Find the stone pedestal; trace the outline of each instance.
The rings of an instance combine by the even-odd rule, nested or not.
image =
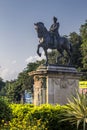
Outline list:
[[[67,98],[71,98],[72,93],[74,95],[76,94],[75,90],[78,89],[79,85],[79,79],[81,75],[81,74],[77,72],[77,71],[74,67],[60,66],[49,65],[49,66],[45,67],[47,66],[41,66],[35,71],[29,73],[29,75],[33,75],[34,77],[34,104],[36,105],[45,104],[43,103],[56,104],[60,104],[62,105],[67,103]]]

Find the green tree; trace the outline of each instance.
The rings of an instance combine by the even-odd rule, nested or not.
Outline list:
[[[44,58],[43,60],[34,62],[35,63],[30,63],[26,65],[28,66],[24,69],[28,72],[30,72],[36,70],[40,65],[45,63],[45,62]]]
[[[4,90],[6,94],[5,95],[9,100],[10,102],[14,102],[14,88],[16,80],[12,81],[6,81],[5,89]]]
[[[72,59],[72,65],[73,65],[77,68],[81,70],[82,66],[81,60],[82,62],[82,56],[80,48],[81,48],[82,40],[80,35],[79,35],[75,32],[71,33],[70,33],[69,37],[70,41],[71,42],[73,46]]]
[[[29,90],[29,88],[32,92],[33,82],[33,78],[29,76],[27,71],[22,71],[24,72],[19,73],[17,81],[16,89],[20,95],[21,97],[21,101],[23,104],[24,100],[24,96],[25,90]],[[17,89],[18,87],[19,89],[20,90]],[[17,94],[17,93],[16,92],[16,94]]]
[[[0,98],[0,129],[1,127],[1,125],[4,123],[2,121],[6,122],[5,123],[11,120],[12,116],[12,111],[7,102],[4,100]],[[2,130],[3,129],[1,129],[1,130]]]
[[[56,51],[58,50],[52,50],[52,51],[48,53],[49,63],[52,64],[56,64],[56,59],[59,53],[59,52]]]
[[[5,95],[4,91],[5,83],[1,77],[0,78],[0,96],[4,96]]]
[[[86,70],[87,70],[87,19],[85,23],[86,24],[81,25],[80,30],[80,34],[82,38],[81,53],[82,51],[83,60],[82,58],[83,69]]]
[[[29,63],[25,69],[20,73],[19,74],[16,80],[11,81],[7,81],[5,87],[5,92],[7,97],[9,98],[10,102],[21,103],[19,102],[24,103],[24,98],[25,90],[28,90],[32,92],[33,94],[33,78],[31,75],[30,77],[28,73],[37,69],[37,67],[40,67],[38,66],[44,63],[44,60],[41,61],[37,61],[33,63]]]

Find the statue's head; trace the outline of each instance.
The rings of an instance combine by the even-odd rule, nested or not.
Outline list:
[[[46,28],[44,27],[44,23],[42,22],[36,22],[38,23],[34,23],[35,29],[37,32],[39,38],[42,38],[44,34],[45,31],[46,33]]]
[[[39,28],[43,28],[44,27],[44,23],[40,22],[36,22],[38,23],[34,23],[34,24],[37,30],[38,27]]]
[[[55,23],[57,20],[57,19],[54,15],[53,20]]]

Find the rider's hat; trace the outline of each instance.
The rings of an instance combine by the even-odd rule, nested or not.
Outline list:
[[[54,15],[53,20],[57,21],[57,19]]]

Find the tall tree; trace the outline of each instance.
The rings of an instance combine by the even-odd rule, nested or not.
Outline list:
[[[80,30],[80,34],[82,38],[82,42],[81,49],[82,55],[83,57],[82,62],[84,70],[87,70],[87,19],[86,21],[82,26],[81,24]]]
[[[77,68],[81,69],[82,65],[81,60],[82,62],[82,57],[80,47],[81,49],[82,40],[80,35],[79,35],[75,32],[71,33],[70,33],[69,37],[70,41],[73,45],[73,49],[72,58],[72,65],[73,65]]]
[[[5,85],[5,83],[1,77],[0,78],[0,94],[1,96],[5,95],[4,90],[3,92]]]
[[[4,85],[5,87],[5,83],[1,77],[0,78],[0,91]]]
[[[80,34],[82,38],[81,52],[82,54],[82,66],[83,64],[82,70],[84,73],[82,78],[83,80],[87,80],[87,19],[83,25],[81,25],[80,30]]]
[[[9,100],[10,102],[14,102],[15,98],[14,100],[14,85],[16,81],[6,81],[5,87],[4,92],[5,90],[5,95]]]

